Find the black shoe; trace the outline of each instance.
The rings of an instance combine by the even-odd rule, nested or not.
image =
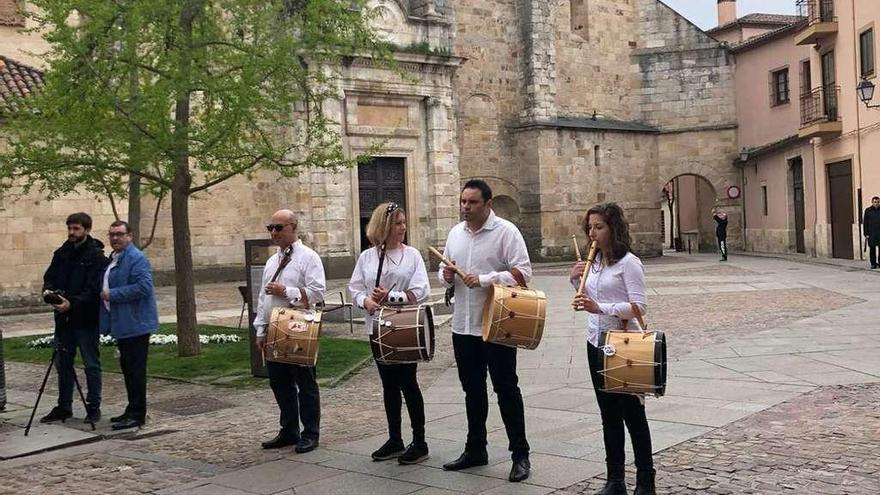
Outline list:
[[[46,415],[40,419],[40,423],[49,423],[57,421],[65,422],[67,418],[68,419],[72,417],[72,411],[56,406]]]
[[[110,418],[110,422],[113,423],[117,423],[126,420],[128,417],[127,413],[123,413],[122,415],[116,416]]]
[[[429,450],[427,444],[424,442],[412,442],[398,458],[399,464],[404,465],[417,464],[429,458]]]
[[[656,471],[652,469],[647,471],[637,471],[637,483],[633,495],[656,495],[655,480]]]
[[[616,480],[608,480],[604,488],[599,491],[594,494],[596,495],[628,495],[627,488],[624,480],[620,479],[619,480],[615,479]]]
[[[302,438],[296,443],[295,452],[298,453],[306,453],[316,449],[319,444],[317,439],[307,438]]]
[[[456,471],[477,466],[484,466],[488,464],[488,457],[486,452],[477,453],[473,453],[466,451],[464,451],[459,458],[443,465],[443,469],[447,471]]]
[[[101,417],[101,413],[100,408],[96,407],[88,407],[86,416],[83,422],[86,424],[94,424],[99,422]]]
[[[389,439],[378,449],[371,454],[372,459],[375,461],[383,461],[399,457],[405,450],[402,440],[395,440]]]
[[[133,418],[128,417],[124,419],[115,423],[111,425],[112,430],[118,430],[139,427],[143,426],[144,421]]]
[[[288,435],[283,432],[279,432],[273,439],[266,441],[262,442],[261,445],[263,449],[275,449],[298,444],[299,438]]]
[[[530,474],[530,462],[527,456],[513,461],[512,467],[509,476],[509,481],[514,482],[519,482],[528,478]]]

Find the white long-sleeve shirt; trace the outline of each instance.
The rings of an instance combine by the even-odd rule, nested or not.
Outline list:
[[[298,240],[294,243],[291,258],[276,280],[286,287],[286,297],[282,297],[266,294],[264,288],[271,280],[284,254],[280,251],[269,258],[263,271],[262,282],[254,324],[258,336],[264,336],[271,317],[272,309],[276,307],[288,307],[292,306],[306,309],[302,303],[300,289],[304,289],[310,307],[323,301],[326,284],[324,268],[318,254]]]
[[[522,235],[515,225],[491,212],[483,226],[475,232],[471,232],[465,222],[459,223],[450,231],[443,254],[466,273],[479,274],[480,287],[469,289],[457,275],[454,280],[455,290],[455,299],[452,329],[454,333],[475,336],[482,336],[482,315],[488,292],[488,288],[494,284],[515,285],[515,280],[510,270],[516,268],[521,272],[526,282],[530,280],[532,272],[531,265],[526,246]],[[441,263],[438,278],[447,287],[452,286],[443,279],[443,268],[445,264]]]
[[[630,252],[613,265],[603,266],[600,253],[597,257],[587,280],[584,291],[587,296],[598,304],[602,314],[589,313],[587,324],[587,336],[590,344],[597,347],[599,332],[620,329],[621,320],[628,320],[627,329],[637,330],[640,328],[634,314],[630,303],[636,303],[641,313],[645,314],[647,307],[645,275],[641,260]],[[576,290],[579,282],[578,278],[570,280]]]
[[[380,285],[386,289],[405,292],[411,290],[415,298],[415,303],[423,302],[428,298],[430,291],[429,281],[425,265],[420,252],[414,247],[403,245],[401,247],[386,252],[382,274],[380,278]],[[359,257],[351,277],[348,288],[352,300],[359,308],[364,308],[364,302],[371,294],[376,285],[376,277],[379,261],[379,250],[374,247],[363,251]],[[372,333],[373,315],[365,314],[364,332],[368,334]],[[406,300],[401,302],[386,300],[382,305],[404,305],[413,303]]]

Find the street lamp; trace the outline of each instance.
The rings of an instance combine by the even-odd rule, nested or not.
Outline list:
[[[742,149],[739,154],[739,158],[740,162],[745,163],[747,162],[750,156],[748,149],[744,147]]]
[[[869,104],[873,99],[875,89],[875,85],[870,81],[866,78],[863,78],[856,88],[859,99],[865,104],[867,108],[876,108],[880,107],[880,104],[874,105]]]

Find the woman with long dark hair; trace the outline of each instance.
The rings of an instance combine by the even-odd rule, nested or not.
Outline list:
[[[652,455],[651,435],[645,413],[644,398],[640,395],[605,392],[601,390],[600,369],[602,364],[601,351],[598,347],[598,338],[601,331],[621,329],[623,321],[627,322],[626,329],[639,330],[631,303],[636,304],[643,315],[646,310],[646,286],[643,266],[640,259],[632,253],[628,223],[620,206],[614,203],[604,203],[591,208],[584,217],[582,227],[590,240],[597,242],[598,252],[587,279],[584,292],[576,295],[573,305],[575,311],[588,311],[587,341],[590,373],[601,415],[606,456],[607,484],[595,495],[628,495],[625,481],[624,424],[631,437],[637,471],[637,482],[634,495],[655,495],[655,474]],[[576,289],[587,264],[579,261],[571,270],[570,278]]]

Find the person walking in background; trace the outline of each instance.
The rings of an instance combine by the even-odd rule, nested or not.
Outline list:
[[[870,268],[874,269],[878,268],[878,246],[880,246],[880,197],[874,196],[871,201],[871,206],[865,209],[863,216],[863,231],[869,252]]]
[[[727,234],[728,218],[726,213],[716,208],[713,214],[713,218],[717,224],[716,229],[716,236],[718,241],[718,245],[722,256],[720,261],[727,261],[728,250],[726,240]]]

